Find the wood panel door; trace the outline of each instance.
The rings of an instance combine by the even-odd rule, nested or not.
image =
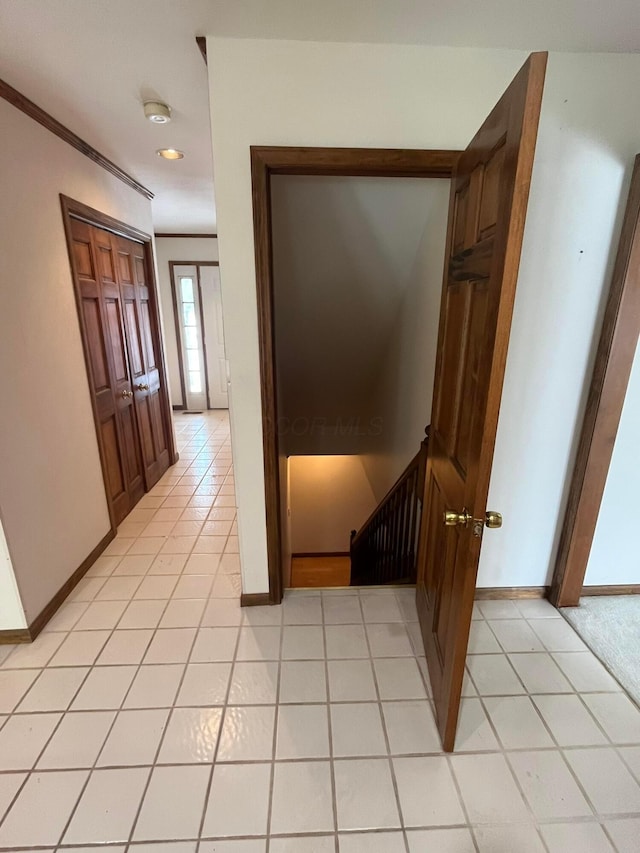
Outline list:
[[[139,449],[139,440],[131,387],[131,379],[123,318],[123,306],[116,268],[116,256],[111,235],[80,220],[71,219],[72,252],[82,333],[87,357],[90,388],[94,401],[105,484],[115,524],[119,524],[145,492]]]
[[[117,235],[113,237],[118,260],[118,271],[124,313],[130,366],[146,487],[150,489],[168,468],[170,460],[169,445],[169,427],[163,414],[166,408],[159,364],[160,336],[151,299],[150,287],[144,245]]]
[[[541,103],[547,54],[532,54],[459,159],[452,182],[432,414],[418,564],[417,603],[442,742],[447,752],[454,746],[482,536],[488,519],[486,505],[529,189]],[[494,517],[488,526],[497,526],[499,519]],[[507,516],[507,523],[517,523],[514,517]]]

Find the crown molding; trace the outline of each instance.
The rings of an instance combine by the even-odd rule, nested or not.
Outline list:
[[[74,148],[89,159],[116,177],[128,186],[148,199],[152,199],[154,194],[113,162],[99,152],[35,103],[4,81],[0,79],[0,96],[15,107]]]

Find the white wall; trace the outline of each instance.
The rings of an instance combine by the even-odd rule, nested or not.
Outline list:
[[[60,204],[60,192],[151,234],[152,230],[150,202],[3,100],[0,101],[3,155],[0,159],[0,182],[4,201],[0,208],[0,360],[0,503],[4,529],[27,621],[31,622],[111,528],[109,521]]]
[[[640,348],[638,346],[627,391],[590,555],[584,585],[640,584],[640,549],[638,545],[638,479],[640,471]]]
[[[0,631],[27,628],[27,623],[20,597],[2,523],[0,522]]]
[[[478,584],[482,586],[542,585],[549,580],[565,498],[565,485],[572,458],[605,284],[615,250],[632,160],[638,143],[637,118],[640,108],[640,55],[552,54],[550,58],[491,487],[490,507],[504,513],[505,527],[485,537]],[[244,591],[261,592],[268,588],[249,145],[281,145],[464,148],[527,56],[523,51],[434,48],[411,46],[284,42],[209,38],[208,45],[214,162],[227,347],[233,390],[232,428],[239,507]]]
[[[348,552],[350,544],[350,530],[359,529],[376,507],[377,501],[359,456],[295,456],[289,458],[291,548],[293,553],[315,553]]]
[[[178,345],[176,335],[171,281],[169,267],[169,261],[213,261],[218,259],[217,238],[190,238],[182,237],[180,238],[155,238],[155,247],[158,272],[158,284],[165,344],[165,352],[172,405],[180,406],[184,404],[181,387],[178,354]]]

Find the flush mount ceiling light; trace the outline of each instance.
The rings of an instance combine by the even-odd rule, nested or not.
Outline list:
[[[160,149],[156,151],[157,155],[165,159],[172,160],[179,160],[184,158],[184,152],[173,148],[169,148],[165,149]]]
[[[153,123],[162,124],[167,123],[171,121],[171,109],[167,104],[156,101],[144,101],[144,111],[145,117]]]

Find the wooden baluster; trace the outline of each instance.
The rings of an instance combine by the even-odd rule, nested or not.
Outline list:
[[[395,495],[392,520],[392,540],[391,567],[391,580],[398,580],[401,567],[400,530],[400,512],[403,487],[401,487]]]
[[[386,583],[389,573],[390,556],[392,547],[391,534],[391,511],[393,499],[391,499],[387,504],[385,513],[384,530],[384,554],[383,569],[381,583]]]
[[[403,492],[401,524],[401,544],[402,578],[410,577],[411,573],[409,562],[410,555],[408,545],[409,525],[413,496],[412,498],[413,491],[412,484],[413,480],[413,476],[406,482]]]

